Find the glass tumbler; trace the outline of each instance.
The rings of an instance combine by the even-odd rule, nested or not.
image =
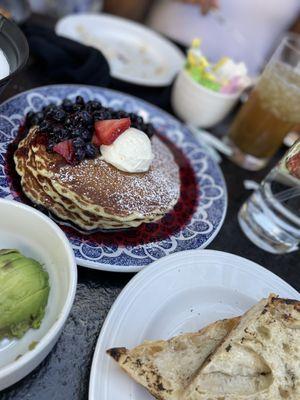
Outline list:
[[[229,133],[224,140],[231,148],[232,152],[231,159],[240,166],[250,170],[258,170],[264,167],[268,161],[278,149],[282,143],[285,136],[295,125],[300,123],[300,35],[290,35],[284,38],[264,70],[256,86],[252,91],[247,101],[241,108],[229,129]]]
[[[299,248],[300,238],[300,138],[290,149],[278,164],[274,167],[261,184],[259,188],[254,192],[241,208],[238,215],[239,223],[243,231],[250,240],[259,247],[272,253],[282,254],[294,251]]]

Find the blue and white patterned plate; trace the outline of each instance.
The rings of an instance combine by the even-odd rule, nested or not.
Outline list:
[[[4,102],[0,107],[0,197],[20,201],[20,197],[10,189],[9,179],[6,175],[5,169],[7,146],[17,135],[19,126],[23,119],[25,114],[30,110],[38,111],[45,105],[51,102],[59,103],[65,96],[74,99],[78,95],[83,96],[86,100],[97,99],[104,105],[129,112],[135,112],[146,118],[169,140],[183,153],[193,169],[197,185],[198,195],[198,200],[190,219],[183,227],[163,240],[154,240],[144,244],[120,246],[114,243],[104,245],[89,239],[89,235],[77,235],[67,229],[66,233],[72,245],[78,264],[86,267],[103,270],[123,272],[135,272],[154,261],[169,254],[184,250],[204,248],[211,242],[221,228],[225,216],[227,205],[227,194],[224,179],[218,165],[212,160],[187,128],[169,114],[137,98],[111,90],[89,86],[69,85],[54,85],[34,89],[20,94]]]

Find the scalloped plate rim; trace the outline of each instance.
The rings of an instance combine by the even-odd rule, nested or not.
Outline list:
[[[182,126],[194,137],[187,126],[185,125],[173,115],[153,104],[137,97],[117,90],[93,85],[75,84],[54,84],[52,85],[45,85],[32,88],[19,93],[7,99],[0,104],[0,111],[3,106],[5,106],[9,103],[14,101],[23,96],[40,90],[44,90],[48,88],[55,89],[65,89],[63,88],[71,89],[73,88],[78,90],[83,89],[89,89],[93,91],[111,94],[116,94],[116,96],[126,97],[139,105],[148,107],[169,119],[173,120],[181,126]],[[142,265],[109,264],[97,261],[88,260],[75,256],[78,265],[83,267],[110,272],[116,272],[131,273],[140,271],[157,260],[154,260],[150,263]],[[217,226],[209,237],[205,242],[194,249],[184,249],[179,251],[197,250],[205,248],[214,240],[223,225],[226,216],[228,205],[228,194],[226,182],[222,171],[219,165],[213,161],[214,167],[222,184],[223,193],[222,197],[223,203],[223,212]],[[167,254],[166,256],[168,256],[178,252],[174,251]],[[211,160],[210,156],[206,154],[207,158]],[[201,144],[199,144],[199,149],[202,150]],[[189,160],[188,154],[186,155]]]

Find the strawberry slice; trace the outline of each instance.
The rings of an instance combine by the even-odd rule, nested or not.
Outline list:
[[[300,152],[295,154],[287,160],[286,165],[291,175],[299,179],[300,179]]]
[[[97,146],[106,145],[110,145],[126,130],[130,127],[131,123],[130,118],[124,118],[120,119],[114,119],[97,121],[94,126],[95,130],[92,140],[92,143]]]
[[[61,155],[69,164],[73,164],[75,160],[75,152],[73,144],[73,142],[71,139],[60,142],[53,147],[53,151]]]

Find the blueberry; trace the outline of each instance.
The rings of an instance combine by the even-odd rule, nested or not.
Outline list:
[[[143,130],[144,130],[145,126],[144,121],[143,123],[143,118],[139,116],[136,116],[133,122],[131,119],[132,123],[132,124],[136,129]]]
[[[103,120],[104,118],[104,111],[98,111],[94,112],[93,116],[95,121],[99,120]]]
[[[44,111],[47,118],[48,117],[53,117],[53,116],[56,112],[58,110],[58,106],[54,105],[50,105],[52,106],[46,111]]]
[[[85,126],[92,126],[93,124],[93,119],[91,115],[86,111],[82,111],[78,114],[81,120]]]
[[[78,161],[81,161],[85,156],[85,143],[83,139],[79,137],[73,140],[73,144],[74,148],[75,156]]]
[[[28,127],[32,125],[32,119],[34,118],[35,114],[33,111],[29,111],[26,115],[25,120],[26,127],[27,125]]]
[[[41,132],[46,133],[48,133],[50,131],[51,127],[48,121],[47,120],[43,120],[45,121],[42,121],[39,128]]]
[[[138,117],[135,113],[129,113],[129,115],[128,115],[131,120],[132,123],[136,122],[136,121]]]
[[[81,137],[83,129],[79,127],[77,128],[73,128],[75,129],[70,130],[72,137],[76,138],[77,137]]]
[[[82,96],[77,96],[75,101],[77,105],[84,106],[85,104],[84,100]]]
[[[108,113],[104,110],[102,110],[94,112],[93,116],[95,121],[100,120],[108,119],[109,117]]]
[[[48,152],[52,152],[53,150],[54,145],[55,147],[56,142],[50,139],[48,142],[47,149]]]
[[[68,139],[68,133],[66,129],[61,128],[57,136],[58,136],[59,141],[63,141]]]
[[[80,161],[84,159],[85,155],[86,155],[85,150],[84,148],[79,148],[75,149],[75,156],[78,161]]]
[[[50,104],[44,107],[43,110],[45,114],[46,114],[54,108],[56,108],[56,105],[54,103],[50,103]]]
[[[32,126],[39,125],[39,123],[41,123],[44,118],[44,114],[42,112],[38,112],[36,113],[32,113],[34,114],[30,115],[30,119],[27,121],[29,122],[29,126]]]
[[[76,114],[73,118],[73,126],[75,129],[78,128],[84,128],[84,124],[85,125],[82,120],[79,114]]]
[[[81,138],[85,141],[90,141],[92,137],[92,133],[91,131],[87,129],[83,129],[81,133]]]
[[[118,119],[118,112],[114,111],[112,112],[110,112],[110,118],[113,119]]]
[[[101,102],[97,101],[96,102],[95,100],[91,102],[92,109],[95,110],[99,110],[103,107],[102,106]]]
[[[91,143],[87,143],[86,146],[85,153],[86,157],[91,158],[95,158],[97,154],[97,148]]]
[[[112,119],[113,115],[115,112],[116,111],[112,108],[106,108],[106,112],[108,116],[109,119]]]
[[[73,107],[73,112],[76,113],[82,110],[84,106],[79,104],[74,104]]]
[[[65,129],[67,130],[69,138],[70,138],[74,137],[73,133],[74,129],[73,127],[66,127]]]
[[[64,111],[68,112],[68,113],[73,111],[73,104],[71,100],[66,98],[67,99],[64,99],[62,103],[62,107]]]
[[[91,113],[93,112],[92,101],[88,101],[85,106],[85,110],[90,113]]]
[[[116,111],[115,114],[116,118],[117,118],[119,119],[128,117],[128,113],[127,113],[124,111]]]
[[[71,127],[73,124],[72,119],[69,117],[66,118],[64,123],[67,128]]]
[[[57,109],[52,115],[52,117],[55,121],[62,122],[64,121],[66,117],[66,113],[61,109]]]
[[[84,140],[80,137],[76,137],[73,141],[74,148],[83,148],[83,149],[85,148],[85,144]]]
[[[26,119],[31,120],[32,118],[35,114],[35,112],[31,111],[29,111],[26,115]]]
[[[53,125],[52,128],[52,132],[56,135],[58,135],[61,129],[59,126],[57,126]]]
[[[148,137],[151,138],[155,133],[155,129],[151,123],[147,123],[149,124],[145,124],[145,126],[144,130]]]
[[[39,120],[41,122],[45,117],[44,113],[41,111],[37,113],[36,112],[36,116]]]
[[[113,119],[113,112],[112,112],[108,110],[106,110],[105,113],[105,119]]]

